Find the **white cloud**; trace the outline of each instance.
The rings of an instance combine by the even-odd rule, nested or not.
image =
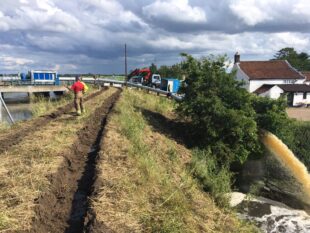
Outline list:
[[[194,7],[189,4],[188,0],[170,0],[166,1],[160,0],[156,0],[155,2],[142,8],[143,14],[147,17],[151,19],[165,19],[169,21],[175,22],[198,23],[202,23],[207,21],[206,13],[202,8],[198,7]]]
[[[155,61],[159,64],[179,62],[179,52],[187,52],[195,55],[222,54],[226,53],[232,55],[237,51],[241,52],[242,57],[250,55],[258,59],[270,59],[276,51],[288,46],[309,53],[310,49],[310,18],[310,0],[223,0],[219,1],[187,0],[80,0],[69,1],[63,0],[0,0],[0,46],[1,51],[0,64],[0,72],[6,70],[56,68],[61,72],[123,72],[123,53],[124,43],[128,43],[129,67],[144,66]]]
[[[269,7],[270,3],[270,1],[266,0],[262,0],[258,1],[254,0],[235,0],[234,2],[233,0],[229,7],[235,15],[243,20],[245,24],[252,26],[257,24],[258,23],[264,22],[273,19],[271,15],[268,14],[267,7]]]
[[[246,24],[250,26],[254,26],[260,23],[272,23],[273,25],[282,24],[299,23],[306,22],[310,22],[310,0],[231,0],[229,4],[230,11],[240,19]]]
[[[31,4],[25,4],[25,1],[21,2],[24,4],[19,4],[16,0],[12,0],[10,7],[6,7],[0,16],[1,20],[1,24],[0,29],[4,31],[9,29],[16,30],[35,30],[59,32],[71,31],[76,30],[80,28],[79,20],[72,15],[62,10],[56,6],[52,1],[48,0],[38,0],[36,1],[32,0]]]
[[[305,21],[310,22],[310,1],[308,0],[300,0],[296,2],[293,7],[293,11],[292,11],[294,14],[303,16]]]

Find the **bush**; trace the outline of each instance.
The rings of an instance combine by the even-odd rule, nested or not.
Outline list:
[[[292,144],[289,145],[289,146],[298,158],[305,164],[309,171],[310,169],[310,122],[295,122],[293,132],[293,136],[294,140]]]
[[[226,57],[221,56],[217,57],[212,56],[200,59],[194,59],[192,56],[184,54],[187,60],[183,62],[183,69],[186,76],[185,84],[179,91],[186,96],[178,105],[177,110],[180,116],[186,119],[190,122],[199,147],[206,148],[210,148],[212,154],[216,156],[218,163],[226,165],[235,162],[244,163],[249,156],[260,157],[263,153],[262,145],[259,139],[261,129],[269,131],[277,136],[289,145],[293,143],[292,126],[292,120],[288,119],[286,112],[286,102],[284,98],[277,100],[261,97],[248,93],[243,87],[243,83],[236,80],[234,72],[227,73],[225,68]]]
[[[229,164],[234,161],[244,162],[251,153],[258,150],[258,137],[257,126],[255,120],[255,112],[252,106],[250,95],[242,86],[242,84],[234,79],[234,73],[226,74],[225,65],[226,57],[210,57],[197,60],[188,55],[185,55],[187,60],[183,64],[183,68],[186,75],[185,85],[181,88],[180,92],[186,95],[184,99],[178,106],[177,111],[180,116],[189,120],[195,133],[198,142],[201,147],[209,146],[212,153],[217,156],[217,160],[221,163]]]

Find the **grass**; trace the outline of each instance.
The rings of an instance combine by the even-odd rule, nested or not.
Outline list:
[[[8,123],[4,122],[0,122],[0,132],[2,132],[7,130],[11,127],[10,126]]]
[[[97,197],[92,204],[99,222],[103,222],[107,227],[117,232],[255,232],[255,228],[238,220],[230,210],[226,209],[221,210],[215,204],[214,199],[202,190],[201,185],[192,175],[193,171],[187,167],[191,162],[192,152],[177,142],[151,127],[143,114],[142,109],[159,112],[168,116],[173,116],[174,103],[169,100],[133,90],[127,89],[123,94],[107,127],[108,131],[102,146],[101,159],[99,163],[101,186]],[[223,177],[227,178],[225,173],[219,177],[220,172],[209,171],[204,178],[208,179],[217,178],[213,182],[221,183]],[[217,186],[221,192],[225,192],[226,182],[222,189]],[[219,192],[214,189],[214,193]]]
[[[89,118],[97,106],[101,105],[105,98],[111,95],[114,90],[110,89],[99,96],[85,103],[87,111],[83,116],[76,118],[69,115],[63,115],[58,119],[50,122],[30,135],[27,136],[18,144],[1,154],[0,175],[0,232],[15,232],[26,231],[30,229],[32,220],[35,216],[34,209],[35,204],[34,200],[44,193],[49,191],[50,183],[48,177],[52,174],[56,172],[64,161],[63,156],[70,152],[72,145],[77,138],[76,132],[84,126],[84,122]],[[15,127],[12,127],[13,134]],[[25,123],[31,123],[31,121]]]
[[[191,164],[192,169],[194,177],[198,178],[201,183],[206,191],[209,192],[219,206],[224,207],[228,207],[229,201],[226,194],[231,192],[231,185],[232,175],[228,167],[219,167],[216,160],[213,155],[210,154],[210,152],[196,149],[193,153]]]

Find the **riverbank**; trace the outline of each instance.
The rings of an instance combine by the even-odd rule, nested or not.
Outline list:
[[[101,140],[102,145],[97,164],[97,178],[91,198],[92,202],[85,224],[86,232],[229,232],[257,232],[255,228],[237,219],[235,213],[226,208],[218,208],[210,194],[203,191],[199,182],[193,178],[191,171],[188,166],[192,158],[192,151],[175,136],[171,128],[175,119],[173,102],[164,97],[158,97],[154,95],[127,89],[123,94],[108,122],[105,137]]]
[[[27,232],[32,228],[33,220],[37,218],[35,211],[39,197],[50,192],[52,182],[51,175],[57,172],[67,160],[66,156],[70,151],[75,150],[72,146],[79,136],[77,132],[86,127],[85,123],[91,116],[94,112],[116,89],[109,89],[92,98],[85,102],[87,113],[80,117],[74,116],[73,104],[66,109],[60,109],[53,114],[47,115],[24,122],[14,126],[5,132],[1,132],[0,137],[1,146],[0,183],[1,188],[0,193],[0,231],[11,232]],[[57,190],[60,192],[65,186]],[[74,180],[70,181],[74,184]]]
[[[237,219],[234,213],[227,209],[218,208],[211,197],[203,191],[186,166],[191,159],[191,152],[179,141],[168,136],[169,128],[162,132],[155,124],[160,124],[155,116],[173,117],[173,102],[167,99],[129,89],[122,94],[111,115],[106,120],[107,114],[112,110],[112,95],[116,95],[117,89],[109,89],[85,103],[87,111],[85,115],[78,117],[71,115],[73,109],[49,114],[46,122],[37,131],[33,124],[36,119],[21,123],[20,127],[11,129],[12,136],[27,132],[21,136],[19,140],[0,152],[2,160],[0,167],[0,232],[80,232],[94,232],[112,229],[119,231],[129,229],[135,232],[177,232],[181,231],[232,232],[254,232],[253,227]],[[9,135],[0,133],[0,141],[5,139]],[[93,200],[90,204],[88,200]],[[86,216],[83,211],[87,211]]]

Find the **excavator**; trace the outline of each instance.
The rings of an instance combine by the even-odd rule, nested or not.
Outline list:
[[[158,74],[153,74],[150,69],[151,68],[144,68],[142,69],[136,69],[131,72],[128,76],[128,80],[133,83],[140,84],[147,86],[149,86],[155,88],[159,88],[161,84],[161,76]]]

